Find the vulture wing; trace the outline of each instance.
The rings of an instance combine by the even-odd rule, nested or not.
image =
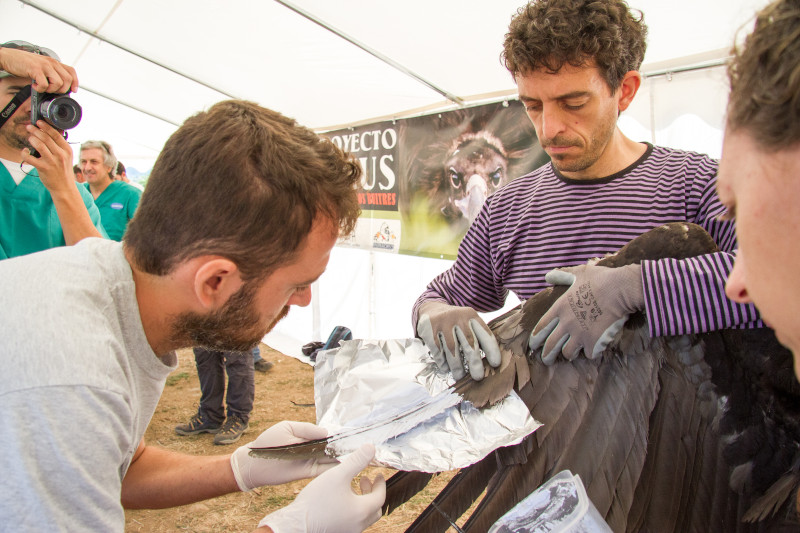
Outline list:
[[[633,316],[616,340],[598,359],[560,360],[550,367],[542,364],[538,354],[528,355],[527,340],[536,322],[564,290],[551,287],[490,324],[501,345],[503,360],[498,370],[486,368],[486,379],[474,383],[468,378],[458,384],[464,397],[479,406],[492,404],[514,387],[543,426],[517,446],[501,449],[460,472],[408,529],[415,532],[444,531],[486,490],[486,495],[463,526],[464,531],[482,532],[553,474],[565,469],[581,476],[592,502],[614,531],[799,531],[795,502],[800,479],[800,388],[793,376],[791,354],[778,344],[770,330],[729,330],[693,336],[650,339],[642,316]],[[713,241],[701,227],[678,222],[657,228],[635,239],[617,253],[597,262],[612,267],[665,257],[685,258],[716,251]],[[425,483],[419,472],[400,472],[403,490],[387,491],[387,510],[398,506]]]

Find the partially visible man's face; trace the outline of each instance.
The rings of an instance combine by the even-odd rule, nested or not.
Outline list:
[[[224,351],[248,351],[259,343],[263,338],[288,312],[291,305],[306,306],[311,302],[311,283],[319,278],[326,268],[331,251],[338,237],[338,230],[330,220],[322,218],[315,221],[306,240],[302,245],[294,262],[278,268],[265,280],[257,284],[253,282],[247,283],[228,300],[222,309],[205,315],[186,313],[177,318],[172,337],[179,340],[190,339],[193,345]]]
[[[92,185],[99,185],[106,184],[112,181],[111,172],[111,167],[105,165],[104,160],[104,152],[99,148],[87,148],[80,151],[80,165],[85,181]]]
[[[566,63],[556,74],[539,69],[516,77],[520,101],[525,105],[526,111],[535,128],[541,146],[550,157],[555,168],[567,176],[579,179],[586,177],[604,177],[594,175],[593,168],[602,157],[614,134],[619,110],[617,94],[613,95],[597,67],[591,66],[575,67]]]
[[[0,129],[0,141],[9,147],[19,151],[25,148],[31,148],[27,140],[29,136],[26,127],[30,122],[30,98],[28,98],[12,115]],[[0,109],[4,108],[20,90],[31,83],[29,79],[18,77],[7,77],[0,79]]]
[[[779,340],[793,352],[795,361],[795,373],[800,378],[800,247],[800,146],[772,153],[764,152],[747,133],[726,131],[716,190],[721,201],[735,217],[739,249],[734,268],[726,284],[726,293],[733,300],[739,302],[753,302],[758,308],[765,322],[774,329]]]

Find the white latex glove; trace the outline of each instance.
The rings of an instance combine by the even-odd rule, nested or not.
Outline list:
[[[484,376],[482,354],[491,366],[496,367],[501,363],[500,350],[496,338],[484,321],[480,318],[475,310],[469,307],[459,307],[436,301],[427,301],[420,306],[417,327],[417,333],[429,350],[438,367],[445,372],[451,371],[456,381],[465,376],[468,367],[471,377],[475,380],[482,380]]]
[[[630,315],[644,307],[643,283],[641,277],[641,265],[634,264],[616,268],[593,265],[582,265],[550,271],[545,278],[547,282],[556,285],[569,285],[568,290],[558,299],[538,322],[529,339],[530,350],[537,350],[543,343],[542,360],[547,365],[552,364],[561,352],[567,360],[573,360],[582,350],[588,358],[593,359],[603,351],[623,326]]]
[[[311,423],[284,421],[274,425],[265,431],[254,441],[238,448],[231,456],[231,466],[237,483],[241,491],[248,491],[263,485],[275,485],[316,476],[333,467],[338,461],[334,458],[295,460],[266,459],[249,456],[250,447],[268,447],[285,445],[317,439],[321,439],[327,437],[327,430]]]
[[[378,475],[372,483],[366,476],[360,479],[361,495],[355,494],[351,488],[351,480],[369,464],[375,453],[375,447],[370,444],[364,444],[356,451],[343,458],[341,463],[310,482],[298,495],[290,505],[268,515],[259,522],[259,527],[268,526],[275,533],[359,533],[378,520],[381,516],[386,493],[386,485],[382,476]]]

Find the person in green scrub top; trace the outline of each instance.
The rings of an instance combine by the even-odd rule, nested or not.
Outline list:
[[[28,95],[32,84],[38,92],[63,93],[78,90],[78,79],[74,69],[59,62],[57,55],[50,50],[22,41],[10,41],[0,45],[0,259],[23,255],[55,247],[74,244],[86,237],[106,237],[99,212],[87,190],[76,183],[72,171],[72,150],[60,132],[41,119],[35,126],[30,124],[30,99]],[[41,153],[39,158],[31,156],[31,148]]]
[[[135,211],[138,206],[142,191],[123,181],[115,180],[114,175],[117,165],[117,160],[110,144],[104,141],[88,141],[81,144],[80,159],[80,166],[86,181],[84,185],[91,194],[100,212],[102,223],[109,237],[114,240],[121,241],[129,221],[133,218]]]
[[[115,180],[124,182],[138,189],[143,192],[144,188],[142,185],[136,182],[129,179],[126,174],[126,169],[122,162],[118,161],[117,163],[117,167],[115,176]]]

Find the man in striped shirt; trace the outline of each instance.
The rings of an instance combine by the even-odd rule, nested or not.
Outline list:
[[[582,351],[590,358],[602,351],[632,312],[645,310],[652,336],[685,334],[731,327],[759,327],[759,318],[752,304],[738,304],[726,298],[724,287],[736,247],[733,223],[718,218],[726,211],[715,196],[717,162],[704,155],[634,142],[617,128],[617,116],[629,106],[641,85],[640,65],[645,54],[647,29],[640,14],[633,14],[623,0],[537,0],[522,7],[512,21],[505,39],[503,57],[518,86],[519,95],[551,162],[507,185],[488,199],[460,245],[456,264],[433,280],[414,305],[411,321],[441,368],[451,370],[457,379],[473,368],[473,379],[482,378],[482,352],[492,366],[500,363],[498,345],[477,313],[501,308],[510,289],[523,301],[553,283],[571,286],[535,327],[530,347],[541,348],[545,362],[553,362],[560,353],[571,360]],[[666,222],[689,221],[703,226],[723,251],[687,260],[650,261],[619,269],[583,266],[587,261],[618,250],[631,239]],[[571,309],[569,298],[580,298],[593,313],[590,321]]]

